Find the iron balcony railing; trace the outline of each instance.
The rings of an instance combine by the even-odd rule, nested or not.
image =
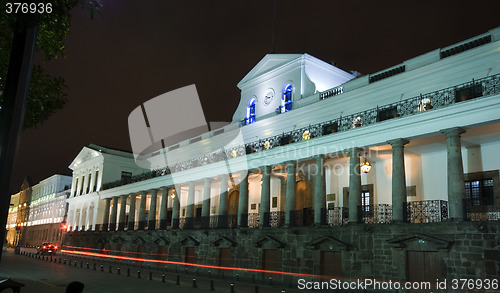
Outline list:
[[[337,226],[344,225],[348,223],[349,215],[349,209],[346,207],[336,207],[334,208],[330,208],[326,210],[326,223],[330,226]]]
[[[430,223],[446,221],[448,218],[448,202],[443,200],[426,200],[422,201],[403,202],[403,213],[404,221],[410,223]]]
[[[464,211],[465,219],[469,221],[500,221],[500,207],[497,203],[496,206],[491,199],[481,199],[476,198],[472,199],[464,199]]]
[[[133,176],[129,179],[106,183],[101,186],[103,190],[112,188],[169,174],[225,160],[255,152],[264,151],[272,148],[306,140],[373,124],[390,119],[409,116],[436,109],[444,108],[463,101],[500,93],[500,73],[484,78],[475,80],[403,100],[390,104],[377,107],[353,114],[326,121],[270,137],[257,140],[229,149],[215,151],[204,156],[177,163],[171,166],[154,170],[138,175]],[[344,90],[330,90],[322,97],[327,98],[335,93],[341,94]]]
[[[392,219],[392,205],[388,204],[378,204],[374,205],[359,206],[358,208],[360,212],[361,220],[363,223],[380,224],[384,224],[391,223]]]

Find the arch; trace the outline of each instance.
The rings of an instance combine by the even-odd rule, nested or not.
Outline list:
[[[239,195],[239,191],[237,190],[232,190],[228,197],[228,201],[227,208],[228,206],[227,213],[229,215],[237,215],[238,213]]]
[[[255,122],[255,110],[256,98],[254,97],[252,97],[247,104],[246,125],[247,123],[247,125]]]
[[[284,113],[290,111],[292,108],[292,101],[293,85],[289,83],[285,85],[282,91],[281,106],[280,105],[281,111],[281,113]]]

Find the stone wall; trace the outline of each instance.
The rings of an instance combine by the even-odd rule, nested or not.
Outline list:
[[[187,247],[194,247],[196,264],[213,265],[221,265],[220,255],[222,248],[231,248],[231,267],[263,269],[264,249],[276,249],[278,265],[274,268],[278,271],[317,275],[322,274],[321,251],[337,251],[341,257],[341,278],[375,278],[379,280],[405,281],[410,280],[410,270],[416,266],[411,263],[409,252],[431,253],[435,262],[431,268],[441,276],[432,276],[433,280],[458,278],[479,279],[497,278],[500,274],[500,222],[445,222],[428,224],[359,224],[342,226],[322,227],[204,230],[97,232],[72,232],[65,234],[64,245],[100,249],[105,249],[105,253],[182,262],[188,260],[186,256]],[[266,275],[261,272],[222,270],[211,268],[188,267],[188,270],[196,270],[205,274],[209,269],[214,274],[234,275],[238,272],[239,278],[256,280],[266,279],[270,276],[277,282],[291,283],[302,277],[276,274]],[[184,265],[167,263],[152,264],[161,268],[165,265],[172,269],[185,270]],[[169,255],[157,255],[164,252]]]

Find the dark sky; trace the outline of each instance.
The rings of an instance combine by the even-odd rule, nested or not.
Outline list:
[[[68,105],[36,129],[23,131],[14,171],[13,192],[18,190],[24,177],[29,173],[35,183],[54,174],[72,174],[68,166],[83,147],[93,143],[119,149],[130,150],[127,119],[131,111],[142,103],[163,93],[191,84],[196,84],[207,121],[230,121],[240,98],[236,85],[272,48],[273,0],[233,1],[103,0],[102,15],[91,21],[88,11],[78,8],[74,10],[72,28],[67,40],[67,58],[43,65],[51,73],[65,78],[68,86]],[[338,67],[345,70],[355,70],[365,74],[373,73],[432,50],[450,45],[485,32],[500,25],[500,1],[375,1],[277,0],[277,9],[275,53],[307,53],[327,62],[335,61]]]

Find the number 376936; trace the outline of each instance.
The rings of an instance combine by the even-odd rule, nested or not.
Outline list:
[[[5,4],[5,12],[9,14],[20,14],[18,13],[28,14],[41,13],[39,14],[46,13],[52,13],[52,3],[29,3],[13,2],[9,2]]]

